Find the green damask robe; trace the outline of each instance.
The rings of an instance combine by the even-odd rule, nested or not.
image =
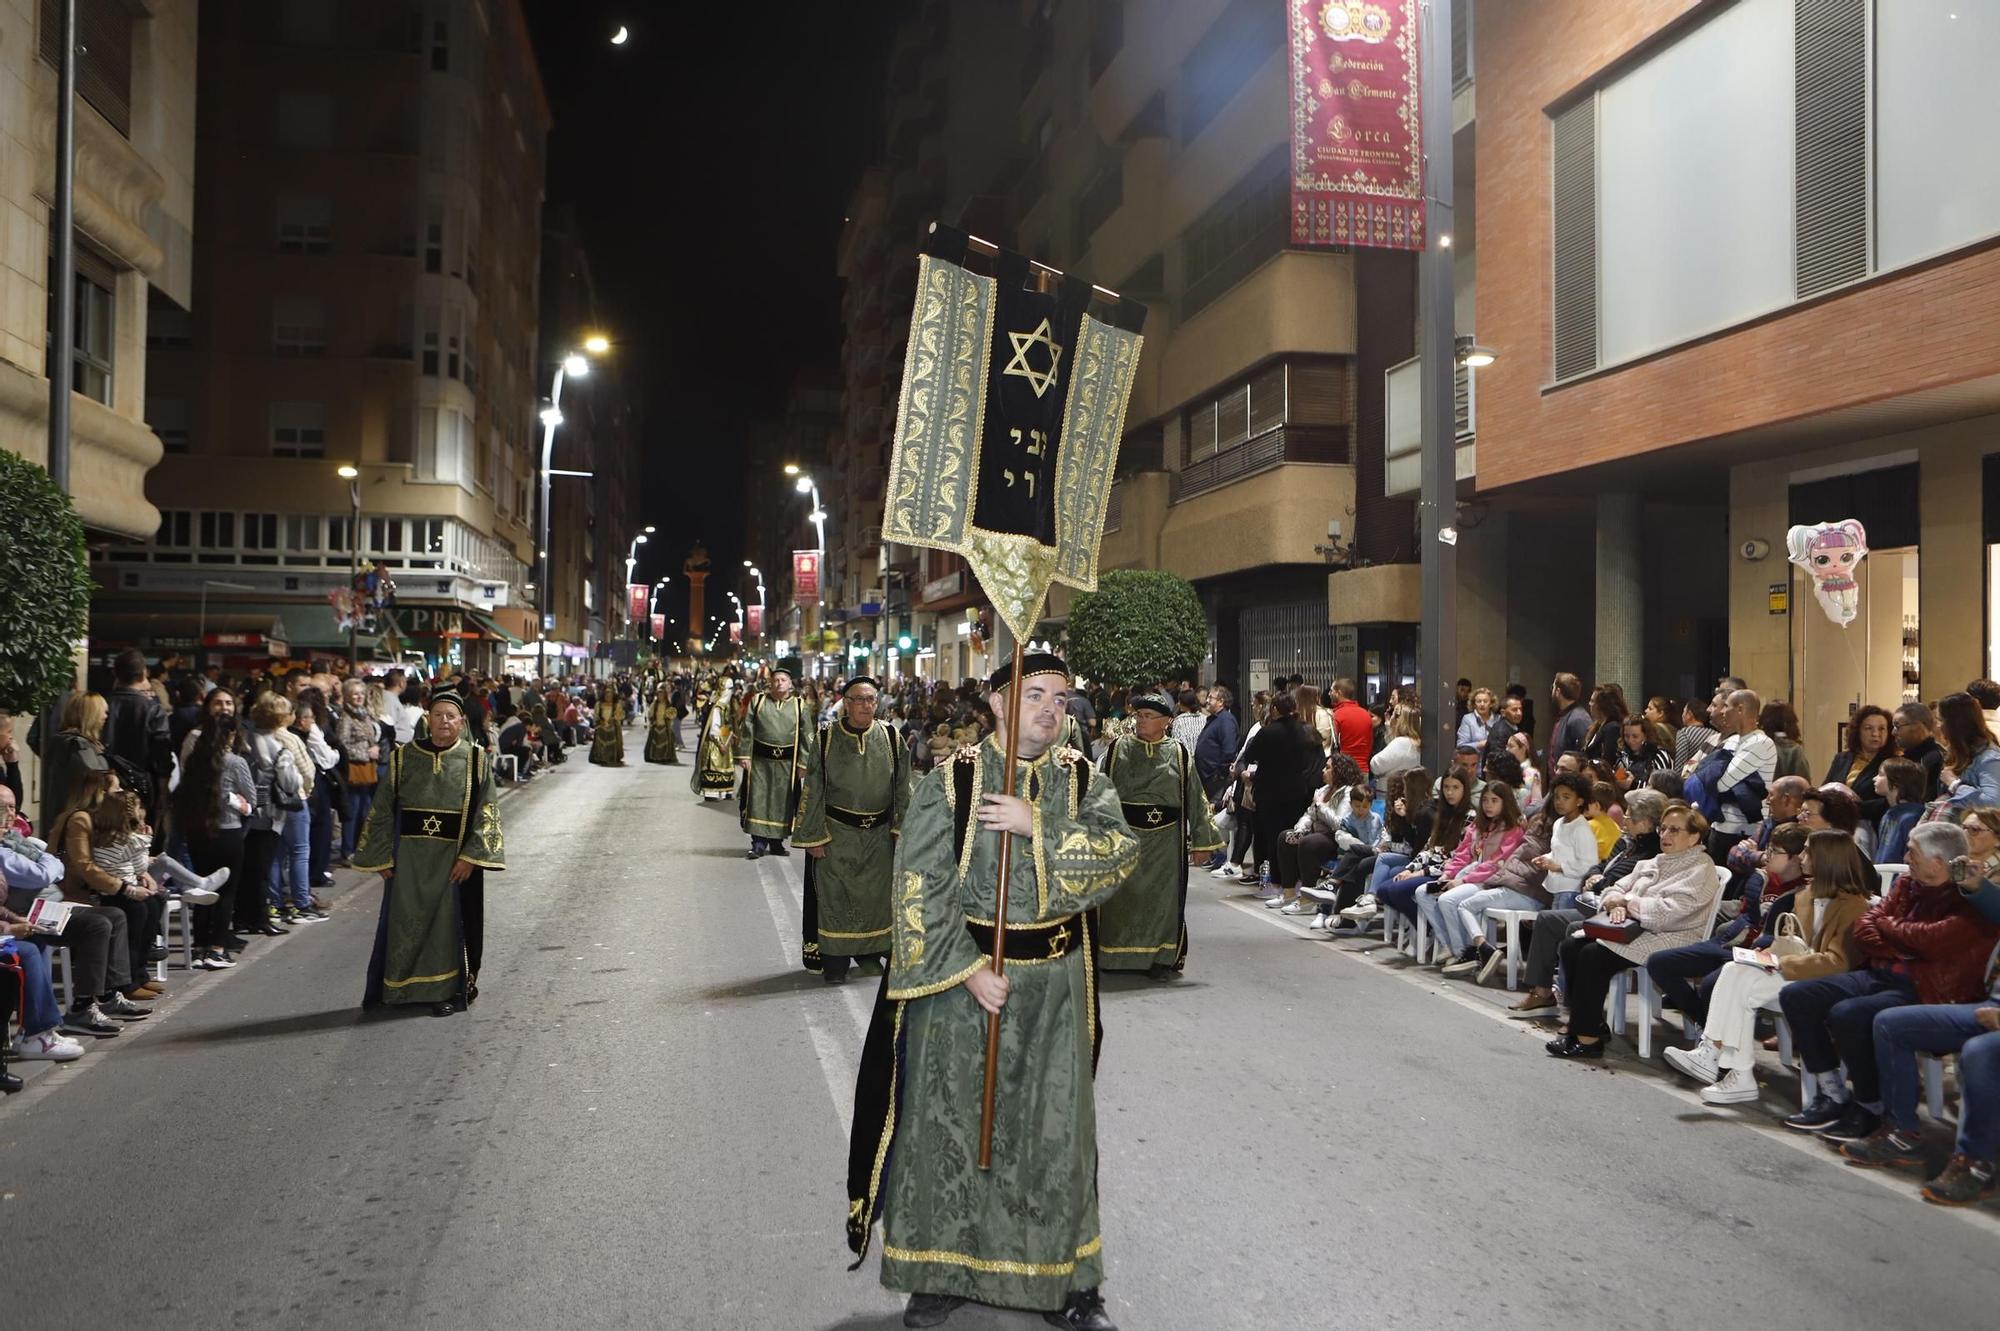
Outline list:
[[[385,883],[364,1005],[469,1002],[474,998],[483,944],[483,873],[504,868],[504,843],[490,761],[485,750],[462,738],[447,750],[420,739],[396,748],[386,765],[351,865],[366,872],[394,871]],[[453,862],[462,857],[476,867],[463,883],[453,885],[448,878]]]
[[[733,758],[734,741],[730,728],[730,693],[726,687],[719,687],[713,696],[698,696],[695,711],[697,719],[696,760],[690,781],[690,789],[705,800],[731,797],[736,788],[737,772]]]
[[[791,833],[795,816],[797,788],[803,775],[805,742],[811,740],[813,729],[804,700],[795,693],[782,701],[762,693],[752,697],[736,733],[736,758],[751,760],[739,798],[741,828],[750,836],[782,842]]]
[[[910,798],[909,755],[891,727],[877,720],[864,732],[853,732],[842,717],[810,737],[804,745],[806,762],[792,845],[799,848],[827,847],[825,856],[811,862],[809,879],[817,949],[819,956],[874,956],[888,953],[890,936],[890,894],[896,835]]]
[[[972,815],[980,792],[1001,791],[1004,757],[992,738],[922,778],[913,795],[898,843],[892,961],[858,1085],[850,1180],[849,1244],[862,1253],[875,1217],[883,1219],[882,1283],[898,1290],[957,1295],[1000,1306],[1057,1309],[1071,1291],[1099,1285],[1103,1271],[1097,1202],[1094,1085],[1096,998],[1085,913],[1114,897],[1136,866],[1138,851],[1110,783],[1091,775],[1080,754],[1065,747],[1018,766],[1017,790],[1034,808],[1036,832],[1013,838],[1008,909],[1011,994],[1002,1018],[992,1169],[977,1169],[987,1018],[963,984],[971,972],[989,964],[974,931],[992,926],[1000,835],[981,830]],[[872,1094],[871,1059],[888,1047],[896,1050],[884,1117],[880,1093]]]
[[[1185,903],[1189,856],[1195,852],[1212,853],[1222,846],[1190,753],[1182,742],[1169,737],[1152,744],[1127,735],[1111,742],[1101,765],[1122,804],[1124,816],[1140,843],[1139,865],[1128,885],[1098,911],[1098,962],[1100,970],[1146,970],[1156,965],[1180,968],[1186,953]]]
[[[677,744],[677,729],[679,717],[666,690],[662,688],[654,697],[648,709],[648,734],[644,749],[644,759],[648,764],[678,765]]]

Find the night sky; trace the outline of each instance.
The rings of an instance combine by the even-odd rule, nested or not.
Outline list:
[[[678,572],[686,549],[700,537],[720,567],[737,563],[742,521],[741,454],[747,421],[779,413],[793,373],[802,365],[838,366],[840,289],[834,266],[845,204],[862,168],[881,155],[881,73],[902,3],[682,5],[646,0],[524,0],[552,110],[547,189],[550,202],[574,201],[627,390],[641,396],[644,419],[644,520],[661,528],[640,551],[639,581]],[[631,30],[626,46],[608,42],[621,23]],[[661,610],[685,608],[676,595]]]

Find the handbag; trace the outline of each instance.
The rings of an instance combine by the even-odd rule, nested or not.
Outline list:
[[[346,782],[351,786],[375,786],[379,779],[377,763],[373,761],[361,762],[349,761],[346,765]]]
[[[1606,914],[1593,917],[1582,922],[1581,928],[1586,937],[1602,942],[1621,943],[1632,943],[1644,930],[1638,919],[1629,917],[1621,922],[1614,922]]]
[[[1777,917],[1773,924],[1771,943],[1766,950],[1774,957],[1781,958],[1801,955],[1811,950],[1798,917],[1793,912],[1786,912]]]

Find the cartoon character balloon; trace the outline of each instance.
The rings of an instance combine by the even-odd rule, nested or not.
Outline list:
[[[1793,526],[1787,533],[1788,561],[1804,569],[1813,580],[1816,599],[1831,620],[1844,628],[1858,616],[1858,584],[1854,575],[1859,564],[1869,551],[1863,523],[1850,519],[1835,522]]]

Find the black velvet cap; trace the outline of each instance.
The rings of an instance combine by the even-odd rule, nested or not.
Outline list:
[[[1023,656],[1023,680],[1045,675],[1060,675],[1067,683],[1071,676],[1064,661],[1053,653],[1041,652],[1029,652]],[[989,681],[989,691],[1000,691],[1010,686],[1015,681],[1011,661],[994,672]]]
[[[1134,712],[1144,710],[1155,712],[1163,716],[1171,717],[1175,715],[1177,709],[1165,695],[1155,692],[1148,692],[1131,696],[1127,702],[1127,712]]]

